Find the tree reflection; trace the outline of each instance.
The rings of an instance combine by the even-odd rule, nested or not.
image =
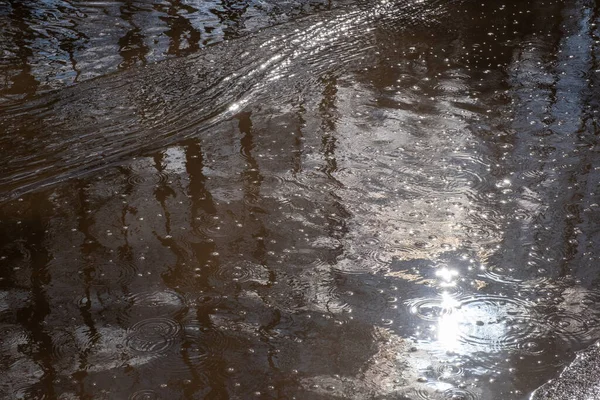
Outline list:
[[[3,60],[3,68],[5,72],[6,79],[10,82],[0,93],[7,95],[23,95],[30,98],[36,91],[39,85],[38,81],[33,74],[30,62],[33,56],[32,46],[34,41],[38,39],[36,32],[30,26],[33,16],[32,3],[28,1],[18,1],[9,0],[10,13],[8,18],[12,32],[8,33],[6,40],[13,45],[12,50],[15,56],[14,65],[11,60]],[[17,70],[16,74],[11,70]],[[4,64],[8,61],[10,64]]]
[[[198,50],[201,36],[200,32],[197,27],[193,26],[191,22],[185,15],[193,13],[197,11],[194,7],[179,0],[168,0],[168,6],[158,4],[154,7],[164,12],[167,14],[159,18],[166,23],[169,28],[164,34],[170,38],[169,47],[166,53],[178,56],[189,54]]]
[[[124,61],[120,65],[121,68],[128,68],[137,63],[146,64],[146,55],[149,53],[150,49],[146,43],[146,39],[142,33],[142,29],[136,24],[135,19],[136,14],[141,10],[136,6],[134,1],[128,0],[120,7],[121,17],[131,28],[118,40],[119,52]]]
[[[218,7],[211,9],[211,12],[218,16],[219,20],[224,26],[223,30],[225,39],[232,39],[241,35],[244,28],[244,16],[250,5],[250,0],[222,0]]]

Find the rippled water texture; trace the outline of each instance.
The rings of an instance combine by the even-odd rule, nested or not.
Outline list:
[[[37,92],[59,88],[110,72],[138,65],[145,65],[167,58],[189,55],[212,44],[242,36],[268,26],[282,23],[296,17],[335,7],[339,2],[330,0],[282,0],[240,1],[166,0],[162,1],[140,0],[114,1],[62,0],[37,1],[33,0],[6,0],[0,4],[1,41],[0,48],[2,79],[0,83],[0,101],[33,96]]]
[[[600,10],[593,0],[541,1],[402,0],[373,2],[241,1],[182,1],[147,2],[11,1],[0,4],[2,79],[0,90],[0,397],[14,399],[407,399],[524,400],[600,337],[600,195],[600,159],[598,142]]]

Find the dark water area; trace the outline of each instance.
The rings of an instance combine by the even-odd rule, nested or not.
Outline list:
[[[600,8],[593,0],[553,1],[394,0],[373,2],[277,1],[43,1],[0,2],[0,333],[0,399],[446,399],[491,400],[526,399],[600,338],[600,157],[598,144]]]

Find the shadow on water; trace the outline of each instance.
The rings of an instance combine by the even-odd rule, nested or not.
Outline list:
[[[0,7],[13,28],[1,28],[18,51],[3,53],[6,101],[1,105],[0,216],[0,394],[6,398],[183,399],[288,398],[317,399],[525,399],[600,337],[600,299],[597,249],[599,245],[597,144],[598,6],[591,0],[514,2],[447,1],[358,3],[294,2],[119,2],[112,4],[49,3],[37,8],[26,2]],[[52,80],[52,73],[35,71],[37,35],[49,35],[27,25],[51,5],[73,13],[70,40],[60,42],[73,78],[88,79],[84,50],[112,42],[96,65],[123,70],[48,94],[25,82]],[[114,17],[121,22],[106,31],[108,39],[96,38],[79,14],[96,17],[99,30]]]

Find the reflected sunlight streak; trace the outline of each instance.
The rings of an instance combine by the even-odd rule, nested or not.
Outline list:
[[[463,316],[459,313],[455,312],[459,309],[460,303],[447,292],[442,292],[442,302],[441,304],[443,312],[438,322],[438,341],[446,351],[453,351],[459,348],[460,327],[460,323]]]

